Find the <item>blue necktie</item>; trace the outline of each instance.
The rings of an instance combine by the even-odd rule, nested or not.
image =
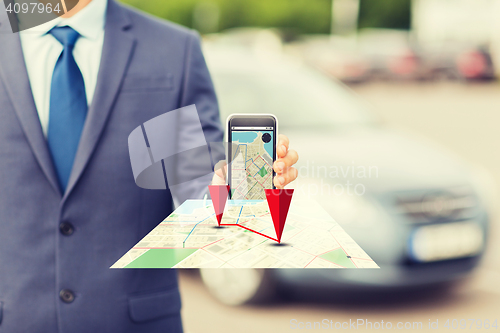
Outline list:
[[[73,56],[73,50],[76,42],[80,35],[76,31],[66,26],[53,28],[50,32],[64,47],[55,67],[52,78],[50,97],[50,109],[48,129],[48,145],[50,149],[61,189],[63,193],[65,192],[73,165],[88,109],[83,77],[79,68]]]

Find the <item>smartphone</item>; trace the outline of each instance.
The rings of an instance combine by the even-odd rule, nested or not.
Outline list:
[[[227,119],[227,141],[228,143],[227,162],[229,166],[227,178],[230,186],[230,198],[234,200],[266,200],[265,189],[271,189],[275,188],[273,184],[274,174],[273,164],[276,159],[277,131],[277,119],[274,115],[268,114],[232,114]]]

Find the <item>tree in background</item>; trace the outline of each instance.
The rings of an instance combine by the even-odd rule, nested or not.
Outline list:
[[[293,29],[300,33],[327,33],[330,28],[330,16],[331,0],[146,0],[121,0],[126,3],[152,14],[192,28],[206,27],[208,31],[199,31],[203,33],[214,32],[236,27],[250,26],[261,27],[272,27]],[[216,25],[209,22],[205,26],[203,18],[207,16],[217,16]]]
[[[202,33],[216,32],[231,28],[252,26],[257,27],[270,27],[283,28],[300,33],[329,33],[331,24],[331,10],[332,0],[120,0],[126,3],[159,17],[164,18],[188,27],[197,29]],[[360,0],[359,28],[378,27],[408,29],[410,25],[410,14],[411,0]]]
[[[360,0],[358,27],[359,29],[364,28],[377,28],[410,29],[411,5],[411,0]]]

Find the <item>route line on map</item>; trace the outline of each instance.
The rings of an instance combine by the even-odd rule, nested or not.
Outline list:
[[[264,165],[252,176],[254,177],[266,166]]]
[[[256,179],[255,178],[255,177],[251,175],[251,174],[247,169],[246,171],[248,174],[249,175],[259,184],[261,185],[261,187],[265,188],[265,186]],[[253,187],[252,185],[252,188],[255,187],[256,184],[255,183]],[[266,181],[269,177],[268,177],[264,180]]]
[[[269,165],[266,160],[264,160],[260,154],[257,158],[263,159],[264,165],[260,168],[255,164],[255,160],[253,158],[247,159],[247,156],[248,144],[243,144],[239,143],[233,157],[233,161],[235,159],[238,153],[238,150],[241,154],[241,150],[240,148],[241,146],[245,146],[245,159],[244,157],[245,163],[245,169],[238,169],[241,170],[245,170],[248,174],[250,176],[254,179],[256,183],[258,183],[261,187],[265,188],[265,186],[256,179],[255,180],[255,175],[263,168],[267,165],[269,166]],[[248,169],[247,162],[251,160],[252,161],[252,165],[253,164],[260,170],[254,175],[250,174],[249,170]],[[239,189],[240,185],[247,179],[243,179],[241,183],[236,186],[236,190],[246,199],[248,199],[246,195],[242,193]],[[268,177],[264,180],[264,184],[266,182],[270,175],[268,175]],[[258,184],[254,184],[250,190],[248,192],[256,186]]]
[[[257,231],[251,229],[240,224],[226,224],[222,223],[219,225],[224,226],[237,226],[252,232],[260,235],[267,238],[277,242],[279,243],[278,239],[270,237],[270,236],[264,234]]]
[[[236,223],[237,225],[239,223],[239,219],[240,219],[243,208],[243,206],[242,206],[238,215],[238,217]]]
[[[241,215],[243,208],[242,206],[239,213],[236,224],[222,223],[221,222],[220,226],[238,226],[242,228],[252,232],[260,235],[267,238],[275,241],[279,243],[278,239],[274,238],[271,237],[262,233],[251,229],[240,224],[238,224],[240,217],[241,219]],[[264,216],[268,214],[266,214],[261,215]],[[253,215],[254,217],[256,216],[254,215]],[[244,217],[249,217],[247,216],[246,216]]]
[[[197,225],[201,223],[206,220],[215,215],[215,214],[216,213],[212,214],[207,217],[199,222],[195,224],[183,242],[183,248],[184,246],[184,245],[186,241],[191,234],[193,232]]]

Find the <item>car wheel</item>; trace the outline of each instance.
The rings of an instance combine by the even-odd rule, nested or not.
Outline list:
[[[218,269],[202,268],[200,271],[202,279],[211,294],[217,299],[223,303],[230,305],[239,305],[253,303],[260,303],[272,299],[275,295],[275,287],[274,280],[271,275],[270,271],[263,269]]]

